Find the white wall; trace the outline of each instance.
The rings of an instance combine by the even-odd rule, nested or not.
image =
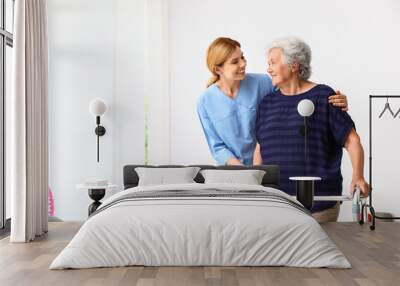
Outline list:
[[[240,41],[248,62],[248,71],[264,73],[266,69],[264,54],[266,45],[275,38],[290,35],[301,37],[310,44],[313,52],[313,75],[311,80],[328,84],[348,95],[351,115],[355,122],[366,151],[366,164],[368,160],[368,95],[376,93],[400,94],[399,77],[397,67],[400,62],[400,38],[398,37],[400,24],[400,2],[393,0],[375,1],[371,0],[343,1],[320,1],[316,0],[300,1],[263,1],[259,0],[239,1],[189,1],[169,0],[169,44],[171,119],[171,161],[175,163],[213,163],[204,139],[195,110],[196,100],[203,90],[209,75],[205,65],[205,51],[212,40],[219,36],[228,36]],[[388,211],[400,216],[398,205],[400,201],[400,193],[397,189],[396,174],[400,153],[395,145],[399,138],[400,120],[379,121],[381,135],[376,131],[376,156],[374,172],[374,184],[375,188],[374,203],[378,211]],[[344,188],[346,192],[351,178],[351,165],[346,153],[343,162]],[[350,219],[350,203],[342,206],[341,219]],[[381,111],[384,102],[377,102],[377,108]],[[364,173],[368,178],[368,167]],[[399,100],[396,109],[400,107]]]
[[[48,4],[49,40],[50,65],[49,70],[49,110],[50,186],[54,193],[57,216],[65,220],[84,220],[87,216],[87,207],[91,202],[85,190],[76,190],[76,185],[90,178],[103,178],[122,186],[122,166],[129,162],[143,162],[144,130],[143,124],[144,112],[143,105],[144,71],[145,34],[142,29],[144,18],[145,1],[75,0],[49,0]],[[89,102],[96,97],[103,98],[109,107],[102,119],[102,124],[107,130],[105,136],[100,138],[100,164],[96,160],[96,152],[95,119],[88,111]]]
[[[112,151],[113,149],[114,159],[112,166],[113,181],[121,188],[123,184],[122,177],[122,170],[124,165],[135,163],[139,164],[144,163],[144,121],[146,86],[146,75],[145,70],[147,61],[146,54],[147,41],[146,32],[146,0],[137,0],[133,1],[129,0],[108,1],[113,2],[115,8],[112,16],[114,23],[113,35],[109,36],[114,42],[114,69],[113,78],[114,82],[113,99],[113,103],[114,109],[112,113],[114,123],[112,127],[114,130]]]
[[[154,164],[171,163],[213,163],[196,114],[196,100],[203,91],[209,75],[205,65],[205,52],[210,42],[218,36],[230,36],[240,41],[248,61],[248,72],[265,72],[264,50],[267,43],[277,37],[292,35],[300,37],[309,43],[313,51],[313,72],[312,80],[330,85],[347,93],[350,106],[350,113],[355,121],[366,151],[368,151],[368,95],[372,93],[399,93],[397,65],[400,61],[399,53],[400,41],[398,37],[400,2],[393,0],[375,1],[371,0],[341,1],[265,1],[159,0],[85,0],[49,0],[50,68],[50,148],[51,186],[55,191],[57,215],[66,220],[85,218],[87,206],[90,202],[85,191],[76,191],[75,185],[90,177],[105,177],[122,186],[122,166],[127,163],[144,163],[144,100],[149,103],[149,162]],[[399,138],[398,125],[386,119],[379,121],[376,146],[377,158],[374,173],[375,194],[374,202],[378,210],[400,214],[395,202],[400,202],[400,193],[396,190],[395,173],[399,156],[394,145]],[[110,106],[102,121],[107,129],[107,135],[101,139],[101,164],[95,162],[94,120],[87,110],[88,102],[96,96],[104,98]],[[343,161],[344,187],[350,183],[351,167],[347,154]],[[341,219],[350,219],[350,204],[342,206]],[[389,133],[392,139],[384,140]]]
[[[146,68],[145,72],[147,76],[146,83],[146,94],[148,105],[148,122],[149,156],[148,160],[150,164],[167,164],[171,162],[171,106],[170,79],[169,81],[170,71],[169,65],[170,61],[169,56],[168,1],[162,0],[147,0],[146,5],[147,43],[145,55],[147,59]]]

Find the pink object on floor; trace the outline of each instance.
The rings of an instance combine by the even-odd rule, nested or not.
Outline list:
[[[49,187],[48,194],[48,214],[49,216],[53,216],[55,215],[55,211],[54,198],[51,190]]]

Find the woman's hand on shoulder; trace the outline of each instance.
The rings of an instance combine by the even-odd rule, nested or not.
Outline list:
[[[346,95],[342,94],[339,90],[337,90],[335,95],[333,95],[328,98],[330,103],[334,106],[341,108],[342,111],[348,111],[348,103]]]

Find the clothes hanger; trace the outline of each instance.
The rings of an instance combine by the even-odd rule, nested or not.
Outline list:
[[[380,119],[386,111],[386,110],[390,110],[389,111],[394,118],[395,116],[392,110],[391,109],[388,99],[389,98],[385,98],[387,99],[387,101],[383,110],[379,116]],[[396,114],[397,116],[398,111]]]
[[[400,107],[399,110],[395,113],[394,117],[396,118],[397,116],[400,112]]]

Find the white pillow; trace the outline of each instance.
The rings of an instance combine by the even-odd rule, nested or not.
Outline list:
[[[174,184],[195,183],[193,179],[195,178],[200,169],[199,167],[189,167],[167,168],[156,168],[137,167],[135,170],[139,177],[138,186],[155,185]]]
[[[231,183],[242,184],[257,185],[261,185],[263,177],[266,172],[262,170],[218,170],[211,169],[207,170],[203,170],[200,172],[204,178],[206,184],[211,183]]]

